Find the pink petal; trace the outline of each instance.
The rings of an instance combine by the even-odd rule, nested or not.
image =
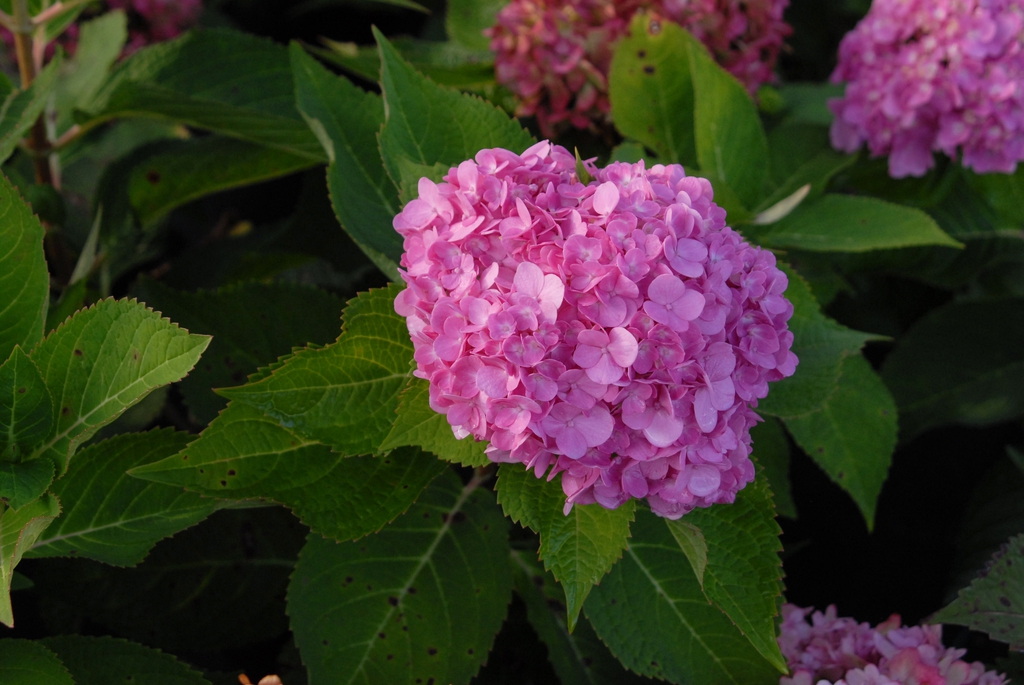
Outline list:
[[[656,411],[650,425],[643,429],[643,433],[652,444],[658,447],[667,447],[674,443],[683,432],[683,422],[663,409]]]
[[[675,276],[668,274],[662,274],[654,279],[648,287],[648,296],[651,300],[660,304],[664,304],[673,303],[685,294],[686,290],[685,286],[681,280]]]
[[[606,385],[613,383],[619,380],[622,376],[624,369],[616,364],[608,354],[601,354],[597,363],[586,369],[587,376],[594,382]]]
[[[695,290],[687,290],[680,298],[676,300],[673,306],[673,310],[678,317],[687,321],[691,321],[697,318],[703,310],[706,303],[704,295]]]
[[[620,197],[619,191],[615,184],[611,182],[605,182],[599,186],[594,195],[594,201],[593,206],[595,211],[602,216],[606,216],[610,214],[618,204]]]
[[[609,335],[610,343],[607,348],[613,360],[621,367],[629,367],[635,360],[638,353],[638,343],[634,336],[624,328],[618,327],[611,330]]]
[[[711,392],[705,387],[701,387],[696,390],[693,407],[697,424],[703,433],[708,433],[713,431],[718,421],[718,412],[712,404]]]
[[[721,483],[721,473],[717,468],[707,465],[697,465],[692,467],[693,471],[687,487],[692,494],[699,497],[704,497],[716,491]]]
[[[537,265],[527,262],[522,262],[517,268],[514,280],[514,285],[517,292],[535,298],[539,296],[544,285],[544,273]]]
[[[576,347],[573,355],[573,359],[582,369],[588,369],[596,365],[605,356],[602,350],[591,345],[581,344]]]
[[[477,385],[482,392],[489,397],[499,399],[506,397],[508,393],[508,387],[509,376],[504,369],[496,366],[485,366],[478,372],[476,380]]]
[[[578,428],[572,428],[567,428],[556,437],[556,443],[559,450],[566,456],[572,459],[578,459],[585,456],[588,446],[583,434]]]
[[[606,442],[611,435],[614,428],[614,420],[610,413],[602,407],[597,406],[587,415],[583,415],[575,419],[573,423],[574,427],[582,431],[589,446],[596,447]]]

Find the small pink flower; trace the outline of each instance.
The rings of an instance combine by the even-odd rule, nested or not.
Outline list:
[[[579,342],[573,356],[574,361],[587,372],[588,377],[596,383],[608,384],[618,381],[622,376],[626,368],[630,366],[636,358],[638,347],[636,339],[624,328],[612,328],[609,333],[597,328],[580,332],[578,338]]]
[[[704,309],[705,299],[699,292],[687,289],[680,279],[671,275],[663,274],[654,279],[648,290],[649,299],[644,305],[644,311],[654,320],[676,331],[685,331],[688,327],[688,322],[697,318]]]

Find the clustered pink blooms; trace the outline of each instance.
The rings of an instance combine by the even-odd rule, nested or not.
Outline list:
[[[773,78],[774,65],[783,41],[792,29],[781,19],[788,0],[513,0],[499,12],[496,25],[486,33],[491,37],[491,48],[496,54],[496,79],[511,89],[520,99],[518,114],[526,116],[536,115],[543,131],[549,136],[557,124],[567,121],[578,128],[587,128],[593,120],[603,120],[610,110],[607,79],[616,40],[624,35],[634,14],[642,8],[685,27],[706,45],[717,60],[752,91]]]
[[[793,675],[780,679],[781,685],[1003,685],[1005,677],[993,671],[987,671],[981,662],[968,663],[960,659],[967,650],[943,647],[941,640],[941,625],[902,627],[900,616],[896,614],[874,628],[850,618],[838,618],[835,606],[831,606],[824,612],[812,612],[810,623],[805,619],[814,609],[785,604],[782,609],[783,621],[778,642]]]
[[[417,195],[394,220],[394,228],[404,237],[403,278],[408,286],[396,297],[395,310],[406,318],[415,349],[416,375],[430,381],[430,406],[446,416],[456,435],[491,441],[486,453],[494,462],[518,462],[551,479],[560,474],[568,512],[574,503],[618,507],[630,498],[647,498],[655,513],[676,519],[695,507],[733,501],[737,491],[753,479],[749,429],[760,418],[750,409],[769,392],[767,383],[793,374],[797,362],[787,324],[794,307],[783,295],[788,283],[772,253],[751,246],[725,224],[725,211],[713,203],[712,187],[706,179],[686,176],[681,166],[614,163],[601,170],[588,166],[595,179],[586,185],[577,178],[575,159],[567,150],[544,140],[519,155],[503,149],[484,150],[451,170],[440,184],[421,178]]]
[[[866,142],[873,156],[889,155],[889,170],[892,177],[921,176],[934,165],[933,152],[942,152],[954,159],[961,150],[963,164],[981,173],[994,172],[1012,173],[1024,155],[1024,0],[875,0],[868,15],[843,39],[832,81],[848,83],[843,97],[829,103],[835,116],[831,132],[834,147],[851,153]]]

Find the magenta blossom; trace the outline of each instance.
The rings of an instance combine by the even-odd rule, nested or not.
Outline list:
[[[1024,0],[875,0],[868,15],[843,39],[832,81],[848,83],[843,97],[829,103],[836,117],[830,130],[834,148],[854,153],[865,141],[872,156],[888,155],[889,171],[893,177],[920,176],[934,165],[933,152],[942,152],[978,172],[1013,173],[1019,160],[1024,160]]]
[[[519,115],[534,115],[547,136],[563,121],[585,129],[593,120],[603,120],[611,110],[606,84],[616,40],[624,35],[635,12],[645,9],[687,28],[710,50],[715,59],[753,92],[773,78],[774,65],[784,39],[792,30],[781,18],[789,0],[513,0],[499,12],[496,25],[488,31],[496,58],[496,77],[519,97]]]
[[[968,663],[960,659],[967,650],[946,648],[941,643],[941,625],[902,627],[900,617],[897,613],[875,628],[850,618],[837,618],[836,606],[831,606],[823,613],[786,604],[782,610],[783,620],[778,642],[792,674],[781,678],[780,685],[1003,685],[1006,676],[986,670],[980,662]],[[810,623],[805,619],[811,613]]]
[[[416,375],[429,381],[431,407],[446,415],[456,436],[490,441],[487,453],[495,462],[518,462],[551,479],[560,474],[568,510],[575,502],[615,508],[630,498],[646,498],[657,514],[676,519],[695,507],[733,501],[737,491],[754,478],[749,429],[759,419],[751,409],[769,391],[767,383],[793,374],[796,365],[787,324],[793,307],[783,296],[787,281],[771,253],[751,246],[725,224],[725,212],[714,203],[709,181],[687,176],[679,165],[613,164],[602,170],[589,167],[596,180],[586,186],[577,179],[575,158],[565,149],[543,141],[520,155],[502,149],[484,150],[450,171],[441,184],[421,179],[417,197],[393,221],[404,240],[403,277],[408,287],[397,296],[394,309],[406,318],[415,349]]]

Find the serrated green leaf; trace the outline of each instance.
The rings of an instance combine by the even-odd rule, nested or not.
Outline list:
[[[787,275],[790,282],[784,296],[794,305],[794,313],[788,324],[794,336],[792,351],[800,360],[793,376],[771,384],[768,396],[760,401],[757,408],[759,412],[785,418],[802,415],[818,410],[837,388],[843,361],[847,356],[857,353],[867,340],[877,340],[883,337],[850,329],[823,315],[807,281],[787,265],[780,262],[779,266]]]
[[[585,612],[598,635],[624,665],[635,672],[681,684],[698,683],[702,685],[767,685],[778,682],[779,674],[755,649],[724,613],[707,601],[686,557],[662,519],[645,510],[639,510],[632,528],[632,539],[622,559],[591,595]]]
[[[9,509],[0,513],[0,623],[13,628],[14,619],[9,596],[13,572],[25,553],[60,512],[60,504],[57,498],[48,494],[17,511]]]
[[[771,417],[751,428],[752,452],[759,473],[765,476],[772,492],[777,515],[797,519],[797,511],[792,496],[789,474],[790,462],[790,445],[783,428],[778,420]]]
[[[498,12],[507,4],[509,0],[449,0],[445,20],[445,24],[448,36],[454,41],[469,48],[480,50],[488,50],[490,46],[490,38],[484,35],[483,31],[495,25]]]
[[[24,90],[17,90],[10,93],[0,109],[0,162],[6,161],[41,115],[53,91],[62,62],[61,58],[55,58],[38,74],[29,88]]]
[[[568,514],[563,513],[565,498],[559,480],[549,481],[537,478],[520,464],[504,464],[500,467],[496,490],[503,509],[512,520],[539,533],[541,541],[539,555],[545,566],[561,584],[565,593],[569,629],[573,629],[589,594],[620,558],[630,535],[630,524],[634,518],[637,503],[631,499],[615,510],[609,510],[597,504],[575,505]]]
[[[390,432],[379,448],[382,452],[408,445],[419,446],[445,460],[475,467],[487,465],[490,461],[485,453],[486,443],[478,441],[469,436],[460,440],[456,438],[445,416],[433,410],[429,404],[429,383],[423,379],[411,378],[401,397],[397,411],[397,416]]]
[[[202,423],[209,423],[228,403],[210,389],[239,385],[261,366],[270,364],[293,349],[311,343],[322,345],[335,340],[340,332],[343,301],[333,294],[311,287],[287,283],[246,283],[213,291],[185,292],[169,288],[156,281],[142,279],[137,293],[149,306],[194,332],[212,335],[212,340],[204,359],[179,386],[190,409]]]
[[[1024,651],[1024,578],[1019,570],[1024,563],[1024,535],[1019,535],[1010,539],[999,551],[994,554],[983,572],[966,588],[960,590],[958,598],[931,617],[931,621],[967,626],[973,630],[984,632],[994,639],[1008,644],[1012,650]]]
[[[6,178],[0,175],[0,246],[0,304],[0,355],[0,359],[7,360],[16,344],[29,351],[41,339],[49,301],[49,276],[43,250],[44,229],[16,189]]]
[[[897,411],[895,402],[881,379],[861,355],[852,355],[844,359],[837,389],[825,402],[819,410],[802,416],[784,418],[786,427],[797,443],[832,479],[852,496],[865,518],[869,529],[873,528],[877,501],[888,472],[897,439]]]
[[[374,452],[390,431],[401,392],[410,377],[412,358],[412,345],[404,319],[394,312],[393,300],[400,288],[394,284],[386,288],[361,294],[349,304],[344,313],[343,332],[337,342],[320,349],[301,350],[270,376],[255,383],[220,391],[228,398],[249,404],[300,436],[329,445],[343,455],[360,455]]]
[[[700,585],[704,589],[704,577],[708,560],[708,545],[701,530],[690,521],[681,520],[666,520],[666,524],[680,548],[686,556]]]
[[[925,245],[938,245],[950,247],[962,247],[961,243],[954,240],[941,230],[932,218],[919,209],[894,204],[873,198],[833,194],[827,194],[820,199],[803,205],[772,226],[771,230],[758,237],[763,244],[775,247],[817,251],[842,252],[857,252]]]
[[[53,413],[52,400],[39,370],[20,347],[16,346],[7,361],[0,365],[0,459],[18,458],[48,436],[53,424]]]
[[[73,677],[76,685],[108,685],[115,682],[138,682],[147,685],[211,685],[200,673],[168,654],[136,643],[109,637],[89,637],[78,635],[64,635],[42,639],[41,643],[57,654]]]
[[[75,682],[57,655],[37,641],[9,638],[0,640],[0,681],[5,685],[75,685]]]
[[[697,158],[694,135],[694,89],[689,66],[689,52],[681,27],[667,22],[658,22],[659,31],[651,31],[651,18],[639,13],[633,20],[629,32],[618,41],[609,73],[609,93],[615,126],[623,135],[651,148],[665,162],[695,164]]]
[[[910,438],[930,428],[947,423],[986,426],[1011,419],[1024,413],[1024,298],[995,300],[954,302],[934,310],[915,324],[898,342],[885,361],[882,374],[899,408],[904,439]]]
[[[778,601],[782,594],[782,565],[778,553],[783,549],[779,537],[782,531],[775,520],[775,511],[767,481],[761,477],[739,492],[734,503],[695,509],[679,521],[666,521],[675,539],[692,563],[693,558],[684,545],[692,541],[694,536],[682,534],[691,526],[699,530],[706,545],[706,565],[703,570],[702,587],[707,598],[723,611],[750,641],[760,654],[782,673],[789,672],[776,640],[776,620]]]
[[[335,212],[342,226],[360,247],[387,276],[397,279],[397,266],[402,254],[402,238],[392,227],[392,220],[400,209],[396,188],[384,169],[376,138],[384,122],[384,102],[379,95],[362,91],[345,79],[331,74],[306,53],[298,44],[290,46],[291,65],[294,75],[297,106],[325,149],[330,160],[327,176]]]
[[[295,638],[309,672],[311,685],[342,683],[409,683],[467,683],[482,665],[506,613],[513,582],[508,557],[507,524],[490,493],[475,479],[465,486],[450,471],[436,481],[410,511],[376,535],[357,542],[339,544],[312,534],[301,554],[288,593],[288,610]]]
[[[538,636],[548,649],[548,657],[562,685],[636,685],[653,682],[624,669],[599,639],[585,617],[580,617],[571,634],[568,628],[563,600],[564,594],[552,575],[526,553],[513,550],[512,557],[516,590],[526,605],[528,619]]]
[[[56,422],[47,439],[33,451],[31,458],[45,457],[55,461],[58,475],[63,474],[74,451],[100,428],[109,423],[156,388],[179,380],[191,370],[209,343],[209,336],[192,335],[135,301],[107,299],[77,313],[52,333],[32,351],[31,358],[41,372],[53,399]]]
[[[175,121],[295,154],[316,162],[327,161],[322,148],[297,111],[294,101],[294,85],[286,49],[266,39],[227,29],[194,30],[174,40],[156,44],[138,51],[118,66],[100,89],[92,103],[78,118],[91,127],[112,118],[149,117]]]
[[[168,428],[144,433],[124,434],[89,446],[80,453],[62,478],[54,483],[52,490],[61,500],[63,508],[62,516],[41,535],[25,555],[31,558],[66,556],[94,559],[111,565],[130,566],[141,562],[157,541],[194,525],[208,516],[220,506],[219,502],[177,488],[131,478],[126,472],[133,467],[150,463],[176,454],[188,444],[192,436]]]
[[[0,461],[0,503],[5,504],[13,510],[18,510],[39,498],[48,488],[54,477],[54,465],[48,460],[36,459],[24,462]]]
[[[476,97],[441,87],[421,75],[410,66],[380,32],[374,29],[374,34],[380,47],[382,64],[381,82],[385,103],[386,121],[379,138],[384,165],[393,180],[402,180],[401,165],[403,160],[429,167],[439,164],[453,166],[473,157],[482,149],[500,147],[519,153],[534,143],[533,137],[517,123],[492,104]]]

